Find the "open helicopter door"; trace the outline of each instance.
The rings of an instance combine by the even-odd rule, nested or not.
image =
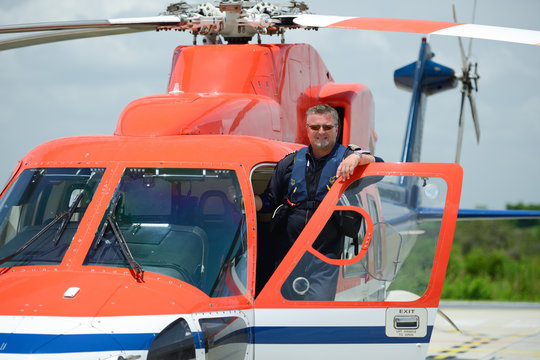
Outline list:
[[[255,301],[255,323],[254,338],[256,359],[295,359],[307,356],[311,359],[350,358],[357,355],[367,359],[425,359],[440,298],[453,237],[461,190],[462,168],[457,164],[391,163],[376,163],[357,169],[353,178],[345,182],[336,182],[316,211],[291,249]],[[339,242],[340,254],[331,259],[315,249],[321,240],[319,236],[334,236]],[[339,229],[332,234],[327,228]]]

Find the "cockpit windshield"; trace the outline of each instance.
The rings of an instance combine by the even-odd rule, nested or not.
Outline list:
[[[41,169],[28,169],[22,172],[0,200],[0,267],[6,267],[28,265],[37,265],[60,264],[65,253],[70,244],[82,218],[99,184],[104,172],[103,168],[43,168]]]
[[[130,268],[136,271],[148,271],[173,277],[191,284],[212,297],[237,295],[245,293],[247,278],[247,243],[245,217],[242,196],[236,174],[233,170],[208,169],[140,168],[127,168],[124,173],[98,229],[84,264]]]

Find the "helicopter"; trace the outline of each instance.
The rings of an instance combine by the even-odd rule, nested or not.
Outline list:
[[[307,143],[302,131],[303,114],[311,104],[328,103],[341,111],[342,143],[355,142],[365,149],[374,149],[372,99],[368,89],[360,84],[336,84],[318,54],[306,44],[260,45],[215,45],[207,46],[179,46],[175,51],[167,93],[134,100],[122,111],[114,135],[64,138],[40,145],[21,160],[2,195],[2,317],[0,356],[6,357],[79,358],[255,358],[296,357],[307,354],[317,359],[362,352],[373,358],[387,358],[396,354],[409,358],[425,357],[444,278],[461,193],[461,168],[455,164],[388,163],[367,165],[346,182],[335,184],[280,266],[265,274],[258,262],[266,257],[267,219],[255,213],[253,195],[263,189],[277,160]],[[341,276],[334,301],[298,301],[285,298],[280,290],[303,256],[314,257],[340,268]],[[338,260],[326,258],[310,246],[334,212],[343,218],[343,256]],[[238,19],[254,4],[228,2],[220,5]],[[295,18],[305,9],[292,2],[283,19]],[[227,73],[211,71],[217,58],[226,63]],[[417,293],[419,297],[405,300],[398,295],[403,290]],[[243,29],[233,36],[232,42],[246,42]],[[300,278],[294,290],[301,293],[308,284]],[[233,188],[235,197],[231,200],[224,190]],[[213,29],[215,14],[206,24]],[[210,28],[209,42],[217,41]],[[267,23],[267,16],[256,20]]]
[[[1,61],[10,71],[1,73],[4,119],[13,119],[3,130],[7,139],[18,139],[16,145],[5,142],[7,151],[0,153],[0,180],[4,185],[17,161],[36,144],[59,137],[77,134],[107,134],[114,131],[114,125],[122,107],[135,98],[164,91],[170,67],[170,50],[180,43],[189,44],[193,41],[190,33],[170,32],[150,32],[65,42],[0,52]],[[479,105],[482,129],[481,147],[473,139],[474,129],[465,129],[462,162],[465,177],[461,206],[471,208],[480,206],[492,209],[504,209],[507,203],[532,203],[540,201],[536,195],[534,180],[538,175],[534,167],[521,165],[520,154],[536,154],[534,143],[539,135],[535,125],[535,65],[538,59],[535,47],[494,41],[474,41],[473,52],[481,75]],[[306,42],[314,44],[338,82],[361,82],[369,87],[376,99],[377,132],[384,135],[378,140],[378,152],[384,159],[400,160],[404,128],[403,118],[410,104],[410,94],[396,88],[391,75],[393,70],[416,57],[421,37],[402,33],[321,29],[317,31],[292,30],[287,33],[287,42]],[[68,2],[56,1],[52,5],[42,1],[39,6],[24,3],[1,8],[0,23],[27,23],[65,19],[101,18],[105,14],[115,17],[137,17],[161,13],[169,2],[154,1],[119,1],[114,4],[96,3],[74,7]],[[313,12],[348,16],[348,9],[356,9],[355,13],[376,17],[381,16],[452,20],[451,4],[456,3],[459,20],[471,21],[472,1],[446,1],[434,7],[429,1],[416,0],[410,5],[394,0],[387,0],[383,3],[368,4],[342,0],[338,9],[326,2],[309,1],[310,8]],[[459,103],[458,91],[442,93],[430,99],[426,111],[427,122],[425,131],[422,160],[427,162],[454,161]],[[478,23],[538,29],[533,2],[521,2],[510,6],[502,1],[490,2],[489,7],[481,0],[476,16]],[[440,62],[459,69],[461,63],[456,38],[435,35],[430,41]],[[494,171],[503,162],[507,171],[521,173],[519,186],[501,196],[484,196],[484,190],[494,194],[507,183],[504,179],[493,174],[492,181],[482,185],[476,179]],[[528,131],[505,131],[508,119],[514,118]],[[40,118],[33,126],[34,131],[20,138],[28,118]],[[496,157],[491,156],[502,146],[509,149]],[[265,41],[279,42],[279,37],[265,37]],[[32,99],[32,107],[24,105],[27,98]],[[62,100],[78,105],[66,107]],[[466,127],[472,124],[467,117]],[[34,56],[34,49],[42,56]]]

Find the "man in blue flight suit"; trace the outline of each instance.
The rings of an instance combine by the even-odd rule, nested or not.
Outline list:
[[[327,105],[317,105],[307,110],[307,135],[311,145],[288,155],[278,162],[271,179],[265,191],[256,197],[257,211],[274,212],[273,220],[279,223],[273,225],[273,237],[276,238],[278,249],[276,267],[291,247],[336,179],[341,175],[345,181],[352,175],[357,166],[383,160],[373,156],[367,151],[344,146],[336,142],[339,124],[337,110]],[[333,300],[335,294],[338,270],[338,266],[332,266],[313,256],[303,257],[293,273],[282,289],[283,297],[292,300]],[[322,254],[330,258],[339,258],[341,251],[341,247],[338,227],[331,218],[312,246]],[[292,288],[292,281],[298,278],[305,280],[303,284],[295,283],[296,291]]]

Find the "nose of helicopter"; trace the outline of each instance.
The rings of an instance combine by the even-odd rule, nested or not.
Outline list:
[[[185,314],[188,308],[193,308],[193,302],[197,297],[191,296],[198,291],[185,284],[171,284],[169,279],[150,279],[146,282],[138,282],[129,274],[119,273],[87,274],[74,272],[23,270],[14,268],[0,275],[2,282],[0,289],[0,359],[9,358],[15,354],[57,354],[91,352],[100,352],[100,358],[107,358],[124,351],[145,353],[156,337],[166,326]],[[171,286],[177,287],[176,291],[171,291]],[[183,301],[177,301],[175,297],[180,297]]]

